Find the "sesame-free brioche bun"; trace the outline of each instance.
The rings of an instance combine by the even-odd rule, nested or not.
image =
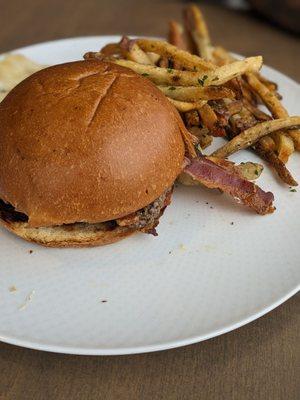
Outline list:
[[[29,229],[43,227],[45,242],[50,243],[46,235],[54,235],[53,228],[57,230],[58,239],[52,242],[72,242],[70,233],[67,240],[58,227],[62,225],[82,222],[95,224],[120,218],[141,209],[152,202],[171,186],[181,170],[184,157],[184,149],[178,113],[163,94],[148,80],[125,68],[97,60],[87,60],[53,66],[37,72],[16,86],[0,104],[0,199],[28,217],[26,224],[28,237],[23,232],[25,228],[5,221],[5,226],[26,239],[41,242]],[[86,245],[87,241],[106,241],[95,234],[94,240],[90,228],[89,236],[78,240]],[[51,227],[52,231],[45,234],[45,227]],[[127,228],[119,231],[122,238]]]

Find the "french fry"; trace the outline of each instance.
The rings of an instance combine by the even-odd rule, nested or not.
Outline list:
[[[106,45],[99,51],[99,52],[105,56],[109,57],[112,56],[116,55],[120,56],[122,53],[122,51],[119,43],[110,43]]]
[[[158,62],[158,66],[162,68],[168,68],[169,66],[169,61],[167,57],[160,57],[159,61]]]
[[[204,18],[199,8],[195,5],[191,4],[186,8],[184,13],[185,21],[185,25],[190,34],[194,41],[197,49],[197,53],[202,57],[207,60],[211,60],[213,47],[212,47],[210,38],[207,26]]]
[[[187,130],[182,120],[178,114],[178,120],[181,132],[182,137],[185,144],[186,154],[193,158],[196,157],[197,153],[196,152],[195,146],[198,142],[198,139]]]
[[[186,51],[187,51],[187,45],[186,41],[184,37],[184,31],[182,25],[178,23],[175,21],[170,21],[169,26],[168,39],[169,43],[175,46],[179,49]]]
[[[258,141],[258,143],[264,151],[275,151],[276,147],[274,140],[270,136],[266,136],[262,138]]]
[[[222,47],[219,46],[215,47],[214,47],[212,51],[212,56],[215,61],[218,64],[216,65],[221,65],[228,64],[234,61],[236,61],[234,57],[226,50]]]
[[[270,163],[270,166],[274,168],[280,178],[286,183],[292,186],[297,184],[288,170],[283,163],[278,157],[275,153],[276,146],[274,141],[271,136],[267,135],[259,139],[252,147],[256,154],[258,155],[269,163]],[[238,134],[242,126],[253,126],[257,123],[256,119],[253,119],[252,114],[243,108],[239,115],[235,115],[230,119],[238,118],[238,121],[234,121],[238,126],[238,131],[233,133]],[[230,100],[225,101],[229,102]]]
[[[241,75],[247,72],[251,72],[260,70],[262,63],[262,56],[257,56],[255,57],[249,57],[239,61],[235,61],[230,64],[225,65],[218,67],[215,71],[211,71],[207,73],[207,77],[205,81],[203,86],[216,85],[221,85],[236,77]]]
[[[197,110],[203,106],[206,102],[206,101],[190,102],[179,101],[168,97],[168,100],[175,106],[178,111],[182,112],[186,112],[194,110]]]
[[[207,148],[212,143],[213,139],[213,138],[209,133],[208,129],[206,128],[201,128],[198,126],[190,126],[188,130],[195,136],[198,138],[200,147],[203,149]]]
[[[151,61],[152,64],[155,65],[157,64],[160,58],[160,55],[157,54],[152,52],[148,52],[146,53]]]
[[[185,37],[184,36],[184,31],[182,25],[178,23],[175,21],[170,21],[169,26],[168,38],[168,42],[173,45],[182,50],[187,51],[188,45]],[[175,61],[174,63],[173,61],[173,68],[176,69],[182,69],[182,67],[179,62]]]
[[[201,186],[201,184],[197,181],[191,177],[191,176],[184,172],[181,172],[179,176],[177,178],[177,182],[185,186]]]
[[[228,52],[228,51],[221,47],[215,47],[213,51],[213,57],[217,65],[220,65],[229,64],[237,60]],[[254,105],[256,105],[257,101],[257,97],[252,91],[251,93],[251,88],[247,82],[241,77],[237,78],[239,80],[240,88],[243,97],[250,103]],[[261,76],[258,72],[256,76]]]
[[[213,87],[215,86],[207,87],[184,87],[176,86],[175,91],[173,86],[158,86],[159,89],[167,96],[172,98],[176,100],[184,101],[193,102],[200,100],[215,100],[227,98],[234,98],[235,96],[233,91],[225,87]]]
[[[288,116],[288,112],[283,106],[274,93],[267,88],[258,78],[255,74],[249,73],[245,73],[246,77],[249,84],[253,91],[258,94],[258,95],[269,110],[274,118],[284,118]]]
[[[254,180],[258,179],[261,174],[263,170],[263,165],[258,163],[248,162],[244,162],[246,163],[242,163],[236,166],[240,173],[241,173],[242,177],[248,180]]]
[[[218,66],[219,65],[229,64],[237,60],[227,51],[223,48],[218,46],[213,48],[213,57]],[[241,77],[239,78],[241,85],[242,93],[245,98],[251,103],[255,103],[255,98],[251,92],[251,88],[249,84]],[[256,73],[256,75],[263,84],[270,90],[276,92],[277,88],[277,84],[264,78],[260,73]],[[279,99],[282,97],[277,93],[275,93],[276,97]]]
[[[243,99],[243,103],[245,108],[253,114],[257,120],[262,121],[266,121],[272,119],[271,116],[267,114],[249,102],[245,99]]]
[[[216,70],[205,73],[186,71],[181,71],[147,65],[142,65],[128,60],[116,59],[112,61],[117,64],[128,68],[142,75],[146,76],[155,83],[159,85],[190,86],[199,86],[203,87],[208,86],[218,86],[223,84],[239,75],[249,71],[257,71],[261,68],[262,62],[262,57],[259,56],[255,57],[251,57],[217,68]]]
[[[254,148],[256,153],[261,156],[261,158],[265,159],[274,169],[283,182],[290,186],[297,186],[298,184],[296,180],[295,180],[286,166],[278,157],[275,153],[275,152],[266,148],[262,145],[260,140],[259,142],[255,144]]]
[[[123,37],[120,42],[120,47],[124,54],[127,59],[141,64],[149,65],[153,65],[152,61],[151,60],[147,54],[142,50],[140,48],[136,42],[135,40],[131,40],[127,37]]]
[[[280,158],[286,161],[293,148],[300,150],[300,130],[291,129],[286,131],[276,131],[272,135],[267,135],[262,137],[251,146],[255,152],[270,163],[284,182],[291,185],[297,184],[283,163]],[[244,77],[240,76],[229,81],[225,84],[236,93],[236,98],[241,100],[243,104],[242,109],[232,110],[235,112],[230,114],[229,105],[233,101],[229,99],[223,99],[225,106],[226,113],[224,114],[228,119],[228,113],[229,115],[231,126],[234,127],[233,136],[237,135],[242,130],[248,129],[257,124],[257,121],[268,121],[272,118],[257,107],[257,102],[261,101],[258,92],[253,90]],[[209,36],[205,21],[200,11],[194,5],[187,8],[190,10],[189,15],[185,14],[185,23],[189,33],[197,44],[198,54],[204,55],[206,45],[204,42],[204,53],[201,47],[204,38],[208,39],[207,43],[210,45]],[[274,118],[287,118],[289,113],[282,113],[283,107],[279,101],[281,98],[277,91],[277,84],[267,79],[256,71],[251,71],[250,75],[254,75],[254,79],[258,79],[261,85],[273,94],[269,98],[273,104],[269,104],[272,114],[277,111]],[[209,57],[217,66],[221,66],[233,63],[235,60],[228,51],[220,47],[214,47]],[[186,123],[190,125],[198,125],[198,115],[196,111],[185,114]],[[193,36],[192,29],[195,29],[195,21],[198,17],[198,29],[200,32],[200,41]],[[221,102],[216,102],[215,112],[225,113],[222,109]],[[199,24],[202,25],[199,30]],[[200,129],[196,126],[195,129]]]
[[[294,143],[294,146],[297,151],[300,151],[300,130],[290,130],[289,129],[288,134],[292,139]]]
[[[241,109],[237,114],[232,115],[229,120],[230,124],[231,130],[228,130],[228,135],[230,139],[234,136],[235,136],[248,129],[256,125],[258,122],[254,115],[245,107],[243,105]]]
[[[257,75],[258,79],[270,90],[274,92],[277,92],[279,86],[274,82],[267,79],[262,75],[260,73],[258,74]],[[278,92],[277,94],[277,98],[278,96]],[[279,99],[282,97],[279,95],[280,98]]]
[[[224,84],[224,86],[228,88],[234,92],[237,99],[241,99],[242,98],[242,94],[241,85],[238,77],[229,81]]]
[[[288,112],[281,103],[274,92],[270,91],[255,75],[247,72],[246,76],[249,84],[253,90],[257,93],[271,113],[274,118],[284,118],[288,116]],[[283,137],[280,142],[282,146],[287,145],[287,148],[281,147],[280,152],[282,156],[282,161],[285,160],[287,161],[286,155],[288,154],[291,149],[291,143]],[[288,133],[295,144],[295,146],[298,150],[300,143],[300,130],[292,130]],[[280,160],[281,158],[280,154],[279,156]]]
[[[224,65],[220,67],[213,71],[208,72],[202,79],[202,86],[218,85],[222,85],[232,79],[245,73],[245,72],[256,71],[260,70],[262,63],[262,56],[257,56],[255,57],[250,57],[240,61],[234,61],[233,63]]]
[[[203,126],[207,128],[212,136],[225,136],[225,130],[221,127],[219,126],[219,122],[217,117],[214,111],[210,106],[209,104],[205,104],[197,111],[199,112],[202,122]]]
[[[199,126],[200,124],[200,119],[199,114],[197,110],[192,110],[194,111],[187,112],[184,114],[184,118],[186,126],[190,127],[193,126]]]
[[[292,139],[293,138],[288,137],[284,132],[276,132],[272,134],[272,137],[275,143],[276,147],[276,152],[278,156],[278,157],[283,163],[287,163],[288,160],[290,155],[294,152],[294,143]]]
[[[86,52],[83,57],[85,59],[83,60],[97,59],[103,61],[112,61],[114,58],[115,60],[115,55],[106,55],[101,52],[102,51],[97,52],[93,52],[89,51],[90,52]]]
[[[241,91],[241,97],[246,100],[251,104],[254,106],[257,106],[258,102],[259,104],[260,99],[257,95],[257,94],[253,92],[250,86],[246,80],[241,77],[236,78],[237,81],[238,79],[240,89]]]
[[[250,180],[254,180],[258,178],[261,174],[263,170],[263,165],[257,163],[249,162],[243,162],[239,164],[236,164],[228,160],[219,158],[217,157],[209,156],[205,156],[219,166],[224,167],[230,170],[232,170],[232,172],[236,173],[244,179]]]
[[[233,100],[226,98],[224,98],[222,102],[213,102],[212,105],[214,109],[217,114],[222,114],[228,118],[232,117],[232,116],[241,112],[243,107],[243,104],[241,100]]]
[[[186,51],[179,49],[171,44],[164,41],[159,40],[145,39],[138,39],[137,42],[141,49],[147,52],[153,52],[159,54],[164,57],[169,58],[177,62],[181,65],[188,70],[201,72],[213,70],[216,68],[213,64],[195,55],[193,55]]]
[[[212,155],[216,157],[225,158],[234,153],[242,149],[245,149],[251,146],[261,138],[271,133],[282,129],[286,129],[291,128],[296,126],[300,126],[300,117],[295,116],[275,120],[267,121],[260,123],[244,131],[235,137],[226,144],[214,152]]]

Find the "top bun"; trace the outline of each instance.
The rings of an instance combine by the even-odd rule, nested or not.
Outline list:
[[[82,221],[92,223],[116,219],[131,213],[149,204],[163,193],[175,180],[181,169],[184,156],[184,147],[177,112],[165,97],[150,81],[123,67],[97,60],[90,60],[57,65],[35,73],[15,87],[0,105],[0,199],[13,205],[16,209],[29,217],[29,225],[34,227],[67,224]]]

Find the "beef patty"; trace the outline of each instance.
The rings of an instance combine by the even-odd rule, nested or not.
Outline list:
[[[131,214],[119,219],[103,222],[103,230],[111,230],[118,226],[126,227],[155,235],[157,235],[155,228],[159,224],[159,219],[163,213],[166,207],[170,204],[173,188],[168,188],[161,196],[145,207]],[[10,223],[19,222],[28,222],[28,217],[26,214],[16,211],[14,207],[0,199],[0,218]],[[71,230],[74,224],[65,224]],[[76,224],[87,224],[83,222],[77,222]]]

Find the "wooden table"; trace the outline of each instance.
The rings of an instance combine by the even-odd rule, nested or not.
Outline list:
[[[139,399],[143,400],[152,399],[203,399],[208,400],[230,399],[243,400],[248,399],[297,400],[300,394],[299,373],[296,368],[300,358],[300,297],[299,294],[271,313],[240,329],[209,341],[179,349],[143,355],[112,357],[93,357],[71,356],[39,352],[0,343],[0,400],[67,399],[75,400],[98,399]],[[182,2],[173,0],[155,1],[86,0],[82,1],[40,0],[14,1],[0,0],[0,53],[37,42],[73,36],[124,33],[164,36],[168,19],[180,17]],[[248,55],[263,54],[266,63],[279,69],[293,78],[300,80],[300,47],[296,38],[246,14],[239,13],[204,4],[203,9],[211,26],[214,41],[238,53]]]

